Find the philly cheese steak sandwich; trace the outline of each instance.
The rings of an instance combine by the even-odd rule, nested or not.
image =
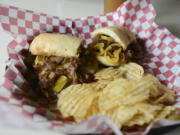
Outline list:
[[[112,66],[116,67],[129,61],[136,61],[142,58],[142,49],[136,40],[135,36],[128,29],[124,27],[116,26],[110,26],[96,29],[92,34],[94,39],[93,43],[89,44],[87,48],[83,47],[83,40],[79,38],[63,34],[44,33],[37,36],[32,42],[30,46],[29,50],[35,57],[33,64],[33,68],[37,79],[38,88],[44,96],[48,98],[53,95],[57,95],[63,89],[72,84],[87,83],[94,82],[94,74],[101,69],[108,66]]]
[[[94,42],[90,45],[90,47],[95,53],[97,59],[103,64],[107,66],[118,66],[131,60],[132,61],[136,61],[142,58],[142,51],[143,53],[141,46],[137,43],[136,38],[133,33],[128,30],[127,28],[119,26],[111,26],[107,27],[104,27],[96,29],[92,34],[94,38]]]
[[[38,84],[41,90],[46,96],[47,97],[49,97],[52,92],[52,91],[57,93],[59,92],[65,87],[71,84],[84,83],[92,82],[93,78],[92,74],[93,72],[93,68],[98,66],[96,63],[96,66],[92,65],[94,62],[90,64],[87,62],[88,57],[84,56],[85,52],[85,48],[83,48],[83,41],[82,39],[67,35],[61,34],[44,33],[37,36],[32,42],[29,49],[31,53],[32,54],[36,56],[33,66],[35,70],[38,77]],[[91,65],[91,69],[89,70],[89,65]],[[81,60],[81,58],[83,54],[83,58]]]

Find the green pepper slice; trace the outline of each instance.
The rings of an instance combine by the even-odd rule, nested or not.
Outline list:
[[[33,67],[36,68],[40,65],[42,65],[44,63],[42,62],[43,56],[36,56]]]
[[[122,51],[122,48],[121,48],[117,45],[116,44],[112,44],[108,46],[105,50],[104,56],[108,62],[114,65],[119,65],[120,61],[120,57],[119,56]],[[118,49],[113,51],[113,53],[111,53],[111,52],[113,48],[114,47],[119,47]]]
[[[98,51],[95,53],[99,56],[104,54],[104,43],[96,43],[98,44],[94,45],[95,50]]]
[[[100,39],[107,40],[109,42],[107,43],[114,42],[114,39],[112,37],[104,36],[106,35],[102,35],[101,34]]]
[[[57,93],[62,91],[62,90],[67,83],[68,82],[68,78],[65,76],[63,75],[59,77],[56,82],[54,87],[52,88],[54,92],[58,92]]]

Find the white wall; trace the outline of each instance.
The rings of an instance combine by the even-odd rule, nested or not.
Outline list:
[[[22,8],[29,9],[40,12],[46,13],[52,15],[64,17],[73,18],[90,15],[92,15],[92,16],[100,14],[104,12],[104,0],[0,0],[0,3],[2,3],[17,6]]]
[[[57,9],[58,15],[65,17],[74,18],[84,16],[93,16],[104,13],[104,0],[59,0],[57,6],[58,8]]]

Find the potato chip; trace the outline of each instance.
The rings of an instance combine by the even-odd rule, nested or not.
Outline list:
[[[145,76],[140,79],[141,80],[130,82],[132,83],[134,87],[131,93],[130,93],[123,99],[128,100],[123,102],[126,102],[126,104],[131,104],[140,102],[148,99],[150,94],[150,92],[153,82],[152,83],[151,78],[148,77],[150,76]]]
[[[99,100],[99,104],[100,110],[105,110],[110,109],[116,107],[119,103],[119,99],[124,96],[127,91],[123,89],[128,89],[126,88],[131,87],[131,85],[126,79],[122,79],[121,77],[121,79],[110,82],[105,88],[102,92],[101,94],[100,92]]]
[[[165,118],[169,115],[174,111],[175,111],[175,107],[171,106],[165,106],[158,114],[155,119],[156,120],[160,119],[164,119]]]
[[[162,84],[160,84],[158,88],[160,89],[158,90],[165,92],[163,93],[167,93],[172,96],[176,96],[175,95],[174,91],[173,91],[169,88]]]
[[[164,93],[164,94],[152,102],[155,103],[159,103],[168,104],[174,102],[175,100],[174,96],[168,93]]]
[[[153,83],[149,77],[150,76],[145,76],[145,77],[138,81],[130,81],[126,79],[120,79],[110,82],[100,95],[99,102],[100,109],[101,109],[105,110],[110,109],[116,106],[124,104],[125,105],[138,103],[148,99],[150,94],[149,93],[152,83]]]
[[[92,84],[94,88],[94,90],[99,91],[103,90],[110,82],[109,80],[101,80],[99,81],[98,81],[94,83],[92,83]]]
[[[164,85],[160,83],[160,82],[157,78],[150,74],[148,74],[144,75],[152,80],[150,81],[154,83],[153,84],[151,87],[150,92],[150,97],[153,99],[150,99],[154,102],[152,103],[170,103],[175,101],[175,95],[174,91],[173,91]]]
[[[60,96],[61,100],[64,100],[71,97],[75,94],[78,94],[79,90],[81,91],[81,89],[79,89],[83,86],[80,84],[76,85],[71,85],[62,91]],[[67,93],[68,93],[68,94],[67,95]],[[64,97],[64,95],[65,95],[65,96]]]
[[[175,100],[175,95],[173,91],[162,84],[160,82],[157,78],[150,74],[144,73],[143,68],[139,65],[135,63],[129,62],[131,63],[125,64],[118,68],[107,68],[100,71],[95,74],[95,78],[97,81],[92,83],[86,84],[82,84],[72,85],[63,90],[58,101],[58,107],[62,113],[63,117],[73,116],[76,122],[79,122],[87,118],[97,114],[104,115],[108,117],[116,124],[121,128],[121,127],[125,126],[129,127],[137,125],[139,126],[150,123],[154,121],[159,119],[166,118],[175,108],[167,105]]]
[[[90,117],[91,116],[99,114],[100,112],[98,103],[99,97],[97,97],[99,96],[95,97],[90,106],[85,117],[86,118]]]
[[[116,68],[110,67],[108,68],[103,69],[95,74],[95,79],[100,80],[109,80],[109,81],[119,78],[121,78],[125,72],[126,71],[122,71]]]
[[[123,125],[124,126],[131,127],[136,125],[141,126],[145,124],[147,124],[151,122],[153,118],[153,116],[152,118],[150,114],[150,116],[145,114],[146,113],[137,113],[132,119]]]
[[[75,120],[78,122],[84,119],[86,114],[87,114],[88,109],[91,105],[94,98],[90,98],[86,97],[87,98],[83,98],[85,99],[80,101],[82,102],[80,102],[76,105],[78,109],[75,109],[77,110],[73,112],[69,115],[74,116]],[[82,119],[77,119],[77,118],[81,118]],[[92,95],[87,95],[90,96]]]
[[[63,116],[65,117],[74,116],[75,120],[77,118],[81,118],[83,119],[87,112],[87,111],[93,100],[97,95],[95,91],[93,89],[95,88],[88,84],[79,85],[81,84],[77,85],[72,85],[63,90],[60,97],[58,101],[58,107],[61,111]]]
[[[142,78],[144,74],[144,70],[143,67],[135,63],[131,62],[127,63],[129,64],[125,64],[119,67],[118,70],[122,71],[121,72],[125,71],[125,77],[130,80],[136,80],[134,81],[141,79]]]
[[[154,105],[144,102],[138,104],[136,104],[135,107],[138,111],[137,111],[138,113],[131,119],[126,123],[123,125],[130,127],[135,125],[139,125],[139,126],[150,123],[151,122],[155,119],[155,117],[159,111],[163,108],[163,105]]]
[[[131,62],[127,64],[125,64],[123,65],[118,68],[114,68],[112,67],[106,68],[100,71],[95,74],[95,79],[100,80],[111,80],[111,81],[119,78],[124,77],[130,80],[135,80],[135,81],[140,79],[142,78],[144,74],[144,70],[143,67],[135,63]]]
[[[119,115],[118,110],[119,112],[118,108],[119,109],[117,106],[116,108],[114,108],[105,112],[101,112],[101,114],[106,115],[104,116],[108,117],[120,128],[122,127],[122,123],[118,120],[120,119],[117,119],[118,115]]]
[[[159,84],[158,87],[159,92],[160,90],[161,96],[158,98],[157,99],[155,102],[158,103],[171,103],[175,101],[175,95],[174,91],[173,91],[167,87],[162,84]]]
[[[134,117],[134,115],[138,113],[137,107],[136,109],[135,106],[120,106],[115,108],[114,108],[103,113],[105,115],[109,117],[113,122],[117,124],[120,129],[121,127],[122,126],[127,122]]]

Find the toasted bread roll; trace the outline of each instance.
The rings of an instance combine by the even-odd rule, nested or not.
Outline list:
[[[39,35],[32,41],[32,42],[30,46],[30,52],[35,55],[55,56],[68,57],[78,57],[78,50],[81,45],[83,41],[82,39],[67,35],[61,34],[44,33]]]
[[[107,66],[119,66],[124,63],[125,63],[134,57],[135,59],[136,55],[135,57],[136,52],[133,50],[137,50],[140,48],[138,44],[137,43],[135,35],[125,27],[117,26],[110,26],[108,27],[104,27],[96,29],[92,34],[94,38],[94,40],[91,46],[95,52],[96,57],[98,61]],[[133,49],[136,48],[138,49]]]
[[[101,35],[105,35],[111,37],[115,40],[115,42],[119,43],[120,47],[121,46],[125,51],[126,49],[130,43],[131,43],[136,40],[136,39],[133,33],[130,32],[127,28],[119,26],[108,26],[110,27],[105,27],[99,28],[94,31],[93,32],[92,34],[95,39],[96,39]]]

